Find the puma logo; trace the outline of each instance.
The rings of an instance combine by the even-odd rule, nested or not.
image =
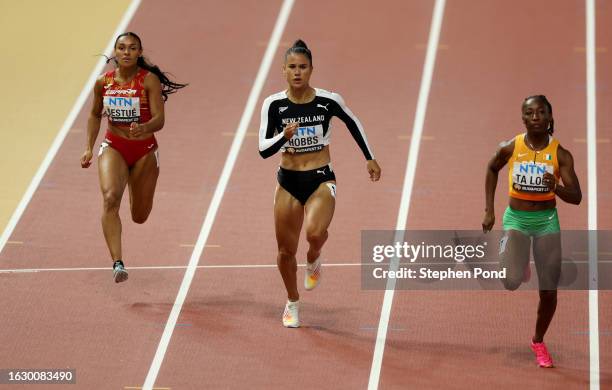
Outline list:
[[[325,170],[317,170],[317,173],[325,174]]]
[[[325,105],[319,104],[317,104],[317,108],[320,108],[318,107],[325,109],[327,112],[328,110],[327,105],[328,107],[329,103]]]

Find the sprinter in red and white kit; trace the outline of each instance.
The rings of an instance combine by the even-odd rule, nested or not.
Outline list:
[[[134,222],[141,224],[146,221],[151,211],[159,169],[158,145],[153,134],[164,127],[164,103],[170,93],[187,86],[170,81],[158,67],[150,64],[142,55],[142,44],[140,38],[132,32],[127,32],[118,36],[115,42],[113,60],[118,67],[98,77],[94,87],[94,98],[88,122],[86,150],[81,157],[81,167],[88,168],[91,164],[94,145],[98,135],[103,114],[108,117],[108,128],[98,153],[98,164],[99,178],[103,199],[102,229],[113,261],[113,275],[116,283],[127,280],[128,274],[122,261],[120,205],[125,187],[129,187],[131,214]]]

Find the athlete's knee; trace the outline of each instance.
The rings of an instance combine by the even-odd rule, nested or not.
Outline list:
[[[539,275],[538,273],[539,288],[540,290],[549,294],[556,291],[558,287],[560,279],[561,273],[561,266],[560,262],[550,262],[552,263],[542,265]]]
[[[104,211],[109,212],[118,211],[121,201],[121,193],[117,191],[113,190],[107,190],[103,192],[103,199]]]
[[[279,262],[290,262],[295,260],[296,251],[295,250],[291,250],[287,248],[281,247],[278,252],[278,256],[277,258]]]
[[[146,222],[148,218],[149,214],[150,213],[132,213],[132,221],[138,224],[142,224]]]
[[[327,230],[310,229],[306,231],[306,235],[307,241],[311,244],[321,244],[325,242],[328,236],[328,234]]]
[[[152,209],[152,205],[150,205],[145,207],[139,206],[135,206],[133,203],[131,206],[131,215],[133,222],[137,223],[138,224],[142,224],[146,222],[149,216]]]

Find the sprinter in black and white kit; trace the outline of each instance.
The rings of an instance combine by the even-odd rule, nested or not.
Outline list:
[[[372,181],[380,180],[381,170],[375,159],[360,122],[348,108],[339,94],[313,88],[309,84],[312,68],[312,54],[303,41],[299,40],[285,53],[283,71],[288,83],[288,90],[269,96],[263,102],[259,135],[259,152],[264,159],[281,150],[281,161],[277,176],[278,182],[275,195],[274,212],[276,237],[278,245],[277,264],[289,297],[283,315],[283,326],[288,327],[299,327],[299,294],[297,286],[297,266],[296,255],[301,228],[304,223],[309,246],[304,284],[307,291],[317,287],[321,277],[321,249],[328,237],[327,230],[334,214],[336,191],[336,178],[330,164],[329,146],[331,133],[330,122],[334,116],[343,121],[365,156],[367,170]]]
[[[298,153],[317,152],[322,150],[330,143],[331,133],[329,128],[332,117],[337,117],[343,121],[358,144],[367,160],[373,160],[372,153],[367,142],[365,134],[359,121],[348,108],[339,94],[326,91],[322,89],[314,88],[314,98],[310,103],[298,104],[292,102],[287,91],[280,92],[269,97],[265,100],[262,110],[262,120],[260,132],[260,153],[265,159],[278,151],[292,153]],[[283,131],[284,127],[296,123],[297,127],[292,138],[287,139]]]

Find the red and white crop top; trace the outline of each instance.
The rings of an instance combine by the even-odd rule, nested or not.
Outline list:
[[[148,122],[151,118],[151,114],[148,96],[144,84],[145,77],[150,71],[140,68],[131,82],[122,85],[114,80],[115,70],[104,73],[103,98],[104,113],[108,116],[109,124],[117,126],[129,126],[131,122],[143,123]]]

